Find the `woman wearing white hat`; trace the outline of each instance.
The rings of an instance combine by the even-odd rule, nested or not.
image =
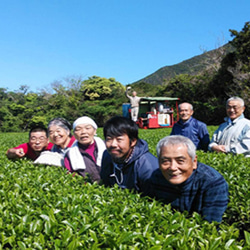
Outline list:
[[[96,136],[97,125],[94,120],[86,116],[84,116],[77,119],[73,124],[73,129],[74,135],[77,141],[66,153],[64,159],[64,166],[71,172],[76,172],[84,177],[89,175],[91,182],[99,182],[100,178],[101,161],[103,153],[106,148],[104,141],[100,138]]]

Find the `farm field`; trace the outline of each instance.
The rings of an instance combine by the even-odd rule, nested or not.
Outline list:
[[[29,133],[0,133],[0,249],[149,249],[153,250],[162,249],[250,249],[250,160],[240,156],[227,155],[197,151],[198,160],[213,167],[222,173],[229,185],[230,201],[219,230],[216,223],[208,223],[195,213],[190,216],[186,214],[171,210],[171,207],[130,192],[126,190],[120,190],[117,186],[113,188],[106,188],[100,185],[87,183],[81,176],[74,176],[66,173],[65,169],[51,166],[34,165],[30,160],[24,159],[14,161],[8,160],[5,154],[8,148],[15,146],[27,141]],[[148,142],[150,151],[156,156],[156,145],[159,140],[170,133],[170,128],[151,130],[139,130],[140,137]],[[208,129],[211,136],[217,127],[209,125]],[[98,135],[103,139],[102,129],[98,128]]]

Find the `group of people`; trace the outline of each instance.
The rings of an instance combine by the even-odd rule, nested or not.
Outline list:
[[[240,97],[232,97],[227,102],[226,107],[228,118],[216,131],[211,141],[205,124],[192,117],[193,111],[192,105],[188,103],[180,103],[180,121],[174,125],[170,136],[166,136],[157,143],[157,157],[150,153],[146,141],[138,137],[138,127],[134,121],[128,118],[117,116],[110,119],[103,126],[104,140],[96,136],[97,126],[94,120],[86,116],[81,117],[73,122],[73,136],[71,132],[71,124],[63,118],[56,118],[49,122],[48,128],[33,128],[29,134],[29,143],[20,145],[7,151],[8,158],[19,158],[26,156],[33,160],[39,159],[45,150],[63,155],[63,166],[70,172],[75,172],[85,177],[89,177],[91,182],[97,182],[109,187],[116,185],[122,188],[138,192],[145,196],[151,197],[162,201],[167,204],[171,203],[172,208],[182,211],[195,212],[199,213],[209,222],[215,221],[220,222],[228,204],[228,185],[222,175],[211,167],[197,161],[196,149],[207,149],[226,153],[231,152],[235,154],[242,153],[248,156],[250,147],[250,121],[243,117],[244,103]]]
[[[214,151],[219,153],[223,153],[242,154],[246,157],[250,157],[250,121],[244,117],[245,104],[243,99],[239,97],[232,97],[227,100],[226,105],[226,110],[227,116],[224,123],[222,123],[214,133],[211,140],[209,139],[209,135],[206,124],[192,117],[194,111],[192,105],[188,103],[183,103],[179,105],[179,110],[180,120],[176,123],[174,125],[171,132],[171,135],[182,135],[187,137],[192,140],[196,147],[196,149],[201,149],[205,151]]]
[[[194,113],[192,104],[186,102],[179,105],[178,110],[180,118],[178,122],[174,124],[170,135],[182,135],[192,140],[197,149],[213,151],[225,153],[242,154],[249,158],[250,154],[250,121],[244,117],[244,111],[245,109],[244,100],[239,97],[235,96],[228,99],[226,103],[226,110],[227,116],[224,123],[216,130],[210,143],[210,139],[206,124],[192,117],[193,113]],[[130,101],[131,109],[131,119],[136,122],[137,122],[139,110],[139,104],[142,98],[137,96],[136,91],[132,91],[132,97],[128,93],[131,87],[127,87],[125,94]]]

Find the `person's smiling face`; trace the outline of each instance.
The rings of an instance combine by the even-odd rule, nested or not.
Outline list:
[[[40,152],[46,148],[49,142],[49,139],[48,139],[45,131],[37,131],[35,132],[31,132],[29,140],[29,143],[32,149],[36,152]]]
[[[180,106],[179,113],[180,117],[183,122],[185,122],[189,120],[193,113],[193,109],[192,111],[191,106],[189,103],[182,103]]]
[[[236,100],[233,100],[229,101],[226,107],[227,115],[232,121],[240,116],[244,112],[245,108],[245,107],[241,105],[240,101]]]
[[[54,144],[61,147],[61,148],[65,148],[68,144],[69,140],[70,142],[70,138],[69,136],[70,132],[65,130],[65,129],[57,125],[53,125],[49,127],[49,135],[50,139],[52,142]]]
[[[177,145],[170,145],[162,147],[159,159],[159,163],[160,169],[162,173],[166,180],[172,184],[176,185],[180,184],[184,182],[190,177],[193,172],[193,170],[197,168],[197,156],[193,161],[192,159],[189,155],[187,151],[187,147],[185,145],[179,144]]]
[[[76,139],[77,139],[79,143],[86,146],[92,144],[94,141],[94,136],[96,133],[96,129],[94,129],[92,125],[88,124],[81,124],[77,125],[74,131],[74,135]]]
[[[137,140],[135,139],[132,141],[131,142],[127,134],[124,134],[116,137],[112,136],[107,136],[105,140],[106,145],[108,153],[110,154],[114,162],[120,163],[124,161],[124,160],[128,158],[132,151],[134,146],[136,145]]]

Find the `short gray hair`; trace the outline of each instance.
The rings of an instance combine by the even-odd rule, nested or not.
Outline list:
[[[166,147],[170,145],[183,145],[187,147],[187,149],[188,155],[192,158],[192,162],[195,158],[196,154],[196,147],[192,141],[188,138],[181,135],[170,135],[172,136],[167,136],[161,139],[158,143],[156,149],[158,158],[159,158],[161,151],[162,147]]]
[[[183,104],[189,104],[190,105],[190,109],[193,110],[193,105],[187,102],[182,102],[184,103],[180,103],[178,106],[179,111],[181,108],[179,107]]]
[[[240,104],[242,108],[244,105],[244,100],[241,98],[237,96],[232,96],[234,97],[231,97],[227,100],[226,105],[227,106],[230,101],[238,101]]]
[[[55,118],[50,121],[48,125],[48,129],[49,131],[50,127],[55,125],[60,127],[64,129],[65,131],[69,132],[69,135],[71,135],[71,128],[72,130],[71,124],[70,122],[63,118],[57,117],[59,118]]]

